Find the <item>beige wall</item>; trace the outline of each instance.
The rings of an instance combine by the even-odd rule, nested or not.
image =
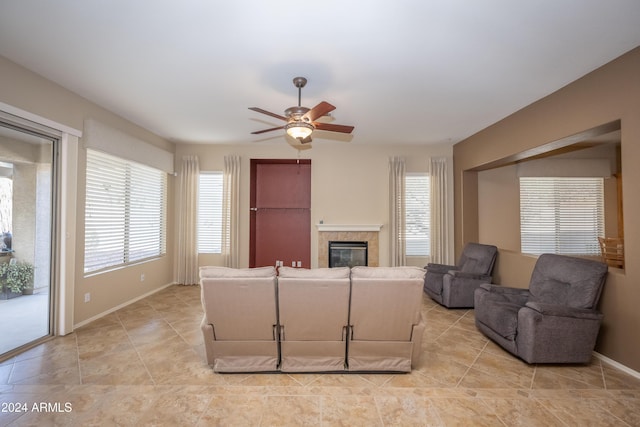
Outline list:
[[[636,371],[640,371],[640,343],[637,339],[637,326],[640,322],[640,265],[634,262],[640,255],[640,223],[636,220],[640,215],[640,198],[638,192],[640,169],[635,165],[640,158],[640,47],[632,51],[548,96],[515,113],[454,146],[455,228],[456,253],[460,251],[464,243],[470,241],[499,242],[500,252],[496,269],[496,282],[511,285],[526,287],[536,258],[519,254],[519,227],[514,217],[505,211],[503,219],[506,228],[499,228],[487,221],[488,210],[477,200],[484,194],[502,190],[505,199],[496,201],[513,212],[518,193],[513,183],[513,172],[506,168],[489,172],[478,172],[547,151],[562,144],[557,142],[570,136],[617,120],[621,120],[621,158],[625,246],[627,264],[625,270],[610,269],[600,306],[605,316],[596,351]]]
[[[78,157],[78,180],[76,189],[78,197],[76,233],[76,263],[73,267],[75,271],[74,316],[73,323],[78,324],[171,283],[173,279],[173,213],[170,209],[168,217],[169,232],[167,242],[168,254],[161,259],[86,278],[83,273],[84,231],[84,182],[86,158],[86,152],[81,146]],[[82,130],[84,119],[92,118],[130,135],[172,152],[174,148],[173,144],[133,124],[89,101],[5,59],[0,56],[0,102],[72,128]],[[173,178],[169,176],[169,206],[173,206]],[[84,304],[84,295],[91,292],[91,301]],[[140,276],[145,273],[145,280],[140,282]]]
[[[428,172],[429,157],[451,157],[451,146],[379,145],[354,144],[317,140],[311,149],[300,152],[300,158],[311,159],[312,165],[311,214],[312,231],[311,242],[311,258],[313,267],[317,266],[318,233],[315,226],[321,220],[326,224],[383,224],[380,234],[380,265],[389,265],[389,244],[388,161],[391,156],[405,156],[407,172]],[[247,266],[249,261],[249,166],[251,158],[296,159],[299,152],[281,140],[276,143],[258,143],[237,146],[221,145],[178,145],[176,153],[176,170],[180,169],[179,163],[183,155],[198,155],[201,171],[223,170],[224,155],[235,154],[241,156],[240,248],[241,266]],[[213,255],[200,255],[200,265],[222,265],[221,257]],[[424,266],[428,259],[408,259],[409,264]]]

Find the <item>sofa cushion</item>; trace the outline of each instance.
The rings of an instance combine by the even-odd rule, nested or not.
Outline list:
[[[356,266],[351,269],[351,278],[392,279],[420,279],[424,280],[425,270],[421,268],[408,266],[396,267],[374,267]]]
[[[204,266],[199,269],[200,274],[200,278],[241,278],[264,277],[270,277],[275,276],[276,272],[275,267],[270,266],[253,268],[234,268],[214,266]]]
[[[278,272],[280,278],[292,278],[315,279],[340,279],[349,278],[350,274],[350,267],[321,268],[307,269],[303,268],[283,267],[279,267]]]

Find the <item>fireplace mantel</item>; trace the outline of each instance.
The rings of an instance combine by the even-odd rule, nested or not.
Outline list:
[[[323,232],[347,232],[345,231],[354,232],[366,232],[368,231],[379,232],[382,227],[382,224],[356,225],[352,224],[316,224],[318,231]]]

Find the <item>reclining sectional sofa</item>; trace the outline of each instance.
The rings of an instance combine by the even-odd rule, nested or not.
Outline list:
[[[425,270],[414,267],[353,267],[306,269],[282,267],[277,270],[272,267],[237,269],[221,267],[201,267],[200,274],[204,317],[201,324],[205,345],[207,361],[216,372],[409,372],[418,361],[424,325],[420,311]]]

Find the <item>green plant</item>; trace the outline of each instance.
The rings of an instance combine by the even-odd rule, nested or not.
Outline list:
[[[18,262],[16,263],[8,263],[0,264],[0,276],[3,280],[5,287],[12,292],[21,293],[24,289],[32,286],[34,274],[34,266],[27,262]]]

